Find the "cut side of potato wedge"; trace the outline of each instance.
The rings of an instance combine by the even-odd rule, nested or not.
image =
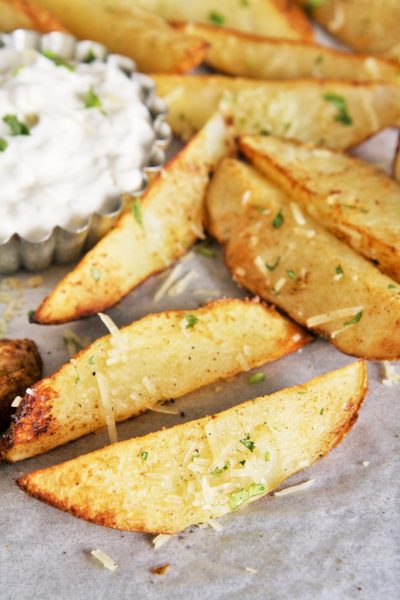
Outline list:
[[[102,311],[118,302],[129,292],[153,274],[163,270],[184,254],[202,234],[204,215],[204,196],[210,173],[222,157],[230,151],[232,137],[221,115],[216,115],[190,143],[168,163],[147,189],[141,201],[137,197],[133,202],[131,210],[122,215],[115,226],[81,261],[55,288],[37,310],[33,318],[35,322],[45,324],[63,323]]]
[[[331,0],[315,3],[315,7],[311,8],[312,16],[333,35],[358,51],[387,56],[393,58],[400,57],[400,35],[399,31],[400,15],[400,3],[396,0]],[[308,8],[312,3],[308,0],[296,0],[300,4]]]
[[[136,3],[122,0],[47,0],[37,0],[38,5],[50,11],[64,23],[74,35],[81,39],[89,39],[105,44],[109,50],[133,58],[141,72],[184,73],[202,62],[207,49],[207,44],[202,40],[188,36],[170,27],[163,19],[140,8]]]
[[[232,0],[192,0],[188,3],[180,0],[136,0],[135,4],[170,21],[175,20],[203,23],[209,23],[217,25],[222,28],[229,27],[236,30],[251,32],[256,34],[276,37],[312,39],[313,33],[309,22],[299,8],[284,0],[249,0],[232,2]]]
[[[210,44],[205,61],[217,70],[230,75],[259,79],[288,80],[307,78],[342,80],[365,82],[372,81],[386,81],[400,83],[400,71],[398,63],[373,56],[352,54],[308,41],[300,40],[287,40],[262,37],[210,25],[175,23],[176,27],[191,35],[204,39]]]
[[[38,383],[23,399],[10,430],[4,436],[0,450],[4,459],[13,462],[41,453],[103,427],[102,396],[97,375],[102,378],[111,402],[115,421],[121,421],[150,409],[156,409],[160,402],[182,396],[203,386],[281,357],[303,346],[311,338],[299,328],[262,303],[243,300],[223,300],[194,311],[174,311],[150,315],[108,336],[97,340],[54,374]]]
[[[396,181],[377,168],[359,159],[346,154],[282,139],[259,136],[243,136],[239,142],[240,148],[258,169],[270,178],[301,204],[308,213],[327,227],[336,235],[344,240],[356,250],[377,264],[379,269],[400,283],[400,186]]]
[[[321,458],[339,443],[355,421],[367,387],[367,372],[363,362],[357,362],[339,370],[328,373],[304,384],[246,402],[216,415],[109,446],[65,463],[25,475],[18,480],[18,485],[28,493],[76,516],[101,525],[123,530],[171,534],[180,532],[190,525],[207,522],[243,507],[272,490],[288,477]]]
[[[237,282],[282,309],[299,323],[329,338],[336,347],[345,353],[373,360],[394,360],[400,358],[400,286],[377,270],[373,265],[310,218],[296,202],[251,167],[234,159],[225,159],[220,165],[209,188],[207,202],[209,231],[224,244],[227,265]]]
[[[0,0],[0,31],[7,32],[20,28],[37,30],[43,33],[54,31],[59,31],[68,32],[66,28],[56,16],[34,3],[23,0]]]
[[[400,85],[385,83],[372,83],[366,84],[337,81],[311,80],[263,82],[257,80],[216,76],[181,76],[155,75],[157,93],[166,100],[169,108],[168,120],[175,134],[187,140],[220,106],[228,122],[232,123],[238,134],[272,134],[318,144],[337,149],[346,149],[359,143],[387,126],[400,122]]]

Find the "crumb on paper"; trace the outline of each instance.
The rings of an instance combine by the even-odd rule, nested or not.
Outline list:
[[[275,496],[282,496],[287,495],[308,489],[309,488],[314,484],[315,480],[316,479],[311,479],[299,484],[288,487],[274,493]]]
[[[362,462],[362,464],[365,468],[369,466],[370,465],[370,461],[366,460]]]
[[[101,550],[100,549],[96,549],[91,551],[91,555],[99,561],[103,566],[105,568],[111,571],[115,571],[116,570],[118,566],[116,562],[108,555]]]
[[[245,567],[245,571],[247,571],[247,572],[255,574],[258,573],[258,570],[254,568],[247,566]]]
[[[173,534],[159,534],[158,536],[154,537],[152,541],[154,546],[155,551],[156,550],[161,547],[165,544],[171,539],[172,535]]]
[[[152,567],[151,566],[150,571],[151,573],[159,575],[163,575],[167,572],[171,565],[168,563],[158,566]]]
[[[396,384],[400,383],[400,374],[396,370],[393,364],[388,361],[382,361],[382,364],[384,373],[384,377],[382,380],[382,384],[388,387],[391,387]]]

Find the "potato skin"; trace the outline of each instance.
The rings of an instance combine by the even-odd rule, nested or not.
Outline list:
[[[42,376],[42,361],[36,345],[33,341],[27,339],[15,340],[4,339],[0,341],[0,431],[4,430],[10,425],[11,416],[16,410],[11,405],[16,396],[25,394],[26,388],[34,384]]]

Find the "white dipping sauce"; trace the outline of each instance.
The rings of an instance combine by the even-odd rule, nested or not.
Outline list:
[[[74,228],[84,225],[91,214],[113,205],[121,193],[139,189],[141,179],[140,169],[146,160],[154,138],[149,112],[140,99],[138,83],[128,78],[116,65],[99,62],[74,65],[74,70],[61,66],[34,50],[22,52],[4,48],[0,51],[0,144],[8,145],[0,154],[0,241],[6,241],[14,232],[31,241],[37,241],[49,234],[56,225]],[[30,135],[11,135],[10,127],[2,119],[7,115],[15,115],[19,121],[29,125]],[[102,106],[84,107],[92,91],[92,103],[100,102]]]

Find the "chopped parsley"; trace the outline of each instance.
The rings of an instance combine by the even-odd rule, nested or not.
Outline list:
[[[294,280],[296,279],[296,275],[294,271],[290,269],[288,271],[287,269],[287,274],[290,279]]]
[[[30,136],[30,131],[27,125],[18,119],[16,115],[9,114],[3,117],[3,121],[9,126],[10,132],[12,136],[19,136],[17,135]]]
[[[8,143],[6,139],[2,138],[0,138],[0,152],[4,152],[7,148],[9,144]]]
[[[88,64],[89,64],[95,61],[96,60],[96,56],[92,48],[90,48],[87,53],[85,57],[82,62]]]
[[[83,349],[83,346],[75,337],[71,336],[64,335],[63,338],[64,345],[66,346],[67,350],[72,346],[76,353]]]
[[[89,89],[85,96],[84,97],[84,104],[86,109],[94,108],[98,108],[104,112],[103,106],[101,101],[97,94],[96,94],[92,88],[89,88]]]
[[[261,382],[265,380],[265,374],[262,372],[258,372],[248,377],[247,382],[247,383],[252,384],[256,384]]]
[[[240,442],[242,444],[251,452],[253,452],[255,448],[255,443],[251,440],[250,435],[250,433],[247,433],[245,438],[241,439]]]
[[[264,128],[262,128],[259,133],[263,136],[267,136],[271,135],[270,131]]]
[[[95,363],[95,356],[93,355],[88,359],[88,363],[91,365],[94,365]]]
[[[236,492],[231,493],[229,499],[230,509],[234,510],[242,504],[248,500],[253,497],[261,494],[266,491],[266,487],[262,484],[257,484],[253,483],[248,487],[240,490]]]
[[[97,268],[92,268],[91,273],[92,278],[97,282],[101,279],[101,271]]]
[[[146,451],[142,451],[140,455],[140,456],[142,460],[142,461],[146,461],[148,457],[149,453]]]
[[[245,459],[238,462],[244,467],[246,463],[246,462],[247,461]]]
[[[29,310],[27,313],[29,320],[31,320],[35,314],[36,311],[34,310]]]
[[[320,413],[320,415],[323,415],[325,409],[323,408],[325,407],[321,408]]]
[[[389,284],[388,287],[388,289],[395,289],[398,287],[394,284]]]
[[[61,56],[58,54],[50,50],[43,50],[41,54],[51,61],[57,66],[63,67],[69,70],[69,71],[73,71],[75,70],[74,66]]]
[[[141,207],[141,201],[138,197],[134,199],[132,206],[132,214],[137,223],[142,227],[143,227],[143,219]]]
[[[345,125],[352,125],[353,121],[348,112],[346,101],[344,97],[331,92],[327,92],[329,93],[324,94],[323,98],[337,108],[337,113],[334,120],[341,123]]]
[[[209,13],[209,21],[213,24],[219,26],[223,25],[225,22],[225,18],[222,14],[215,11],[211,11],[213,12]]]
[[[281,209],[276,215],[273,220],[272,222],[272,226],[275,228],[280,228],[282,225],[284,221],[284,217]]]
[[[213,475],[218,475],[225,471],[229,468],[229,463],[225,463],[225,465],[224,466],[220,468],[221,467],[216,466],[211,473]]]
[[[216,254],[214,250],[205,244],[197,244],[194,249],[195,253],[199,254],[208,258],[215,258]]]
[[[342,268],[340,264],[336,267],[335,271],[337,276],[338,275],[343,275],[344,273]]]
[[[270,454],[269,450],[268,452],[267,450],[264,455],[264,458],[266,462],[269,462],[271,457]]]
[[[318,8],[325,4],[326,0],[308,0],[305,5],[305,11],[311,16],[313,13],[314,9]]]
[[[249,0],[240,0],[240,4],[245,7],[249,6],[250,2],[249,4]]]
[[[199,320],[195,315],[188,313],[187,313],[184,315],[184,319],[186,322],[185,328],[187,329],[192,328],[197,324]]]
[[[281,257],[279,256],[274,263],[270,265],[266,263],[266,265],[267,269],[271,272],[275,270],[279,264],[281,259]]]
[[[321,64],[324,60],[324,56],[322,55],[318,55],[315,59],[315,63],[317,64]]]
[[[357,323],[361,320],[363,312],[361,309],[352,319],[343,323],[343,326],[347,326],[352,325]]]

